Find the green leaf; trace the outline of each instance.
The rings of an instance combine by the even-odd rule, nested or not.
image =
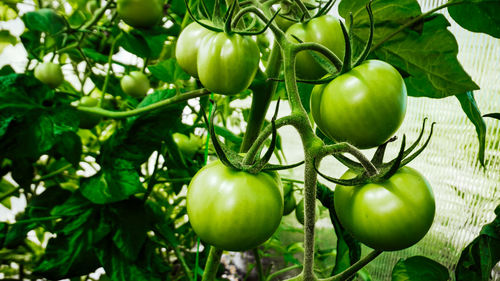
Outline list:
[[[8,194],[10,194],[10,196],[4,197],[6,198],[2,201],[0,203],[4,206],[9,209],[11,208],[11,203],[10,199],[15,193],[14,191],[18,188],[4,178],[3,177],[0,181],[0,198],[2,198]]]
[[[117,248],[127,259],[136,260],[146,240],[147,234],[151,226],[151,220],[147,215],[145,208],[145,206],[141,200],[134,198],[129,200],[123,201],[112,205],[111,211],[113,215],[112,218],[115,228],[112,239]]]
[[[0,54],[3,52],[4,48],[10,45],[15,45],[17,42],[17,38],[11,35],[9,31],[7,30],[0,30]],[[0,4],[0,13],[1,15],[1,10],[2,4]]]
[[[500,120],[500,113],[489,113],[484,115],[483,116],[483,117],[487,117],[496,119]]]
[[[415,256],[405,259],[400,259],[393,269],[392,274],[392,281],[426,281],[430,280],[437,281],[447,281],[449,278],[449,274],[448,269],[439,263],[435,261],[425,257],[421,256]]]
[[[171,58],[160,62],[155,65],[148,66],[148,68],[151,72],[153,76],[160,80],[164,82],[170,83],[174,83],[178,80],[187,80],[191,77],[182,69],[174,58]]]
[[[13,3],[4,3],[3,0],[1,4],[0,2],[0,21],[8,21],[17,18],[18,14],[16,5],[15,1],[8,1]],[[1,50],[0,52],[1,54]]]
[[[462,251],[455,273],[457,281],[488,281],[491,275],[492,269],[500,260],[500,205],[495,208],[496,217],[493,222],[483,227],[478,237],[477,237]]]
[[[462,94],[456,95],[456,96],[459,101],[464,112],[472,123],[474,124],[477,133],[479,145],[478,159],[484,168],[485,147],[486,135],[486,125],[475,100],[473,92],[467,92]]]
[[[498,16],[500,12],[500,0],[463,0],[459,1],[455,0],[451,0],[448,2],[466,2],[463,4],[453,5],[447,8],[451,17],[461,26],[469,31],[486,33],[496,38],[500,38],[500,17]]]
[[[403,30],[380,45],[377,45],[388,38],[400,27],[414,18],[422,15],[417,0],[391,0],[389,1],[374,1],[372,6],[376,30],[373,40],[373,46],[377,48],[372,51],[372,55],[391,64],[409,76],[405,80],[409,96],[423,96],[433,98],[442,98],[478,89],[478,87],[471,79],[457,60],[458,47],[455,37],[447,28],[450,24],[443,15],[437,14],[429,17],[423,22],[419,22]],[[354,21],[352,31],[355,50],[360,50],[368,38],[369,26],[369,20],[365,8],[366,0],[350,1],[345,0],[340,3],[339,12],[345,18],[349,18],[349,12],[353,11]]]
[[[80,188],[82,195],[95,204],[105,204],[120,201],[126,199],[130,196],[137,193],[146,192],[139,178],[139,175],[134,165],[129,161],[118,158],[114,158],[105,163],[103,168],[95,175],[89,178],[82,179]]]
[[[81,138],[74,132],[63,132],[59,137],[58,144],[57,142],[56,148],[57,152],[63,156],[67,161],[73,165],[73,167],[78,168],[79,166],[80,159],[82,152],[82,145]]]
[[[40,9],[40,10],[29,12],[23,15],[22,19],[27,29],[31,31],[44,32],[48,34],[51,37],[56,40],[57,46],[62,46],[65,33],[66,25],[64,18],[51,9]]]

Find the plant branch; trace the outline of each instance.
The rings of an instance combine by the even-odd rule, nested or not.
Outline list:
[[[299,264],[295,265],[281,269],[271,274],[267,277],[265,281],[270,281],[280,275],[289,271],[296,269],[302,268],[302,265],[297,265]]]
[[[318,279],[321,281],[341,281],[346,280],[353,275],[362,268],[381,254],[383,251],[378,250],[374,250],[371,252],[366,256],[342,272],[334,276],[328,278],[322,279]]]
[[[109,118],[114,119],[122,119],[141,114],[149,112],[155,110],[167,107],[177,103],[185,101],[190,99],[199,97],[204,96],[210,93],[207,89],[198,89],[178,95],[168,99],[163,100],[147,106],[142,107],[127,111],[111,111],[96,107],[90,107],[78,106],[77,110],[84,112],[92,113],[100,116]]]
[[[313,50],[318,52],[322,54],[334,65],[337,70],[341,69],[343,65],[342,61],[330,50],[324,46],[320,44],[312,42],[303,42],[296,46],[295,49],[298,53],[298,51]]]
[[[262,264],[260,255],[258,249],[259,248],[255,248],[251,251],[253,251],[256,262],[258,276],[258,280],[261,281],[265,280],[264,279],[264,276]]]
[[[219,249],[215,247],[211,246],[210,249],[209,255],[205,266],[205,270],[202,279],[202,281],[211,281],[215,280],[216,275],[218,266],[219,266],[221,255],[222,257],[223,250]]]
[[[327,155],[339,153],[348,153],[352,155],[357,159],[358,159],[360,163],[366,171],[368,176],[373,176],[379,173],[377,169],[373,164],[362,152],[352,145],[346,142],[336,143],[337,144],[327,145],[323,146],[318,153],[318,157],[316,160],[318,161]]]

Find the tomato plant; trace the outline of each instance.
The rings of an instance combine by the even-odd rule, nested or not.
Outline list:
[[[180,151],[188,157],[190,158],[201,148],[203,144],[203,140],[199,137],[192,134],[189,137],[184,134],[178,133],[174,133],[172,136],[174,140]]]
[[[304,23],[296,23],[292,25],[286,30],[286,34],[289,39],[294,42],[298,41],[293,37],[295,36],[303,42],[313,42],[318,43],[326,47],[336,55],[341,60],[344,56],[345,41],[343,37],[339,19],[330,15],[325,15],[320,17],[312,19]],[[327,73],[313,57],[308,51],[302,51],[297,54],[296,61],[296,71],[299,78],[312,80],[320,78]]]
[[[267,173],[263,172],[255,175],[246,172],[234,170],[225,166],[219,161],[214,161],[203,168],[195,175],[189,185],[186,199],[188,216],[192,227],[202,240],[221,249],[233,251],[239,251],[251,249],[261,244],[271,237],[279,225],[283,212],[283,192],[280,177],[275,173]]]
[[[161,19],[163,15],[163,1],[159,0],[117,0],[117,10],[118,14],[123,21],[128,24],[134,27],[146,28],[151,27],[157,24]]]
[[[346,141],[360,148],[370,148],[381,144],[388,140],[396,131],[403,121],[406,111],[407,96],[405,83],[397,70],[388,63],[377,60],[367,60],[360,65],[334,79],[331,83],[315,86],[311,95],[311,110],[313,118],[317,125],[324,134],[335,141]]]
[[[198,55],[198,51],[202,42],[206,36],[211,36],[214,32],[205,28],[196,22],[193,22],[183,29],[177,40],[175,51],[175,56],[178,64],[189,74],[194,77],[198,77],[197,62]]]
[[[224,95],[234,95],[244,90],[250,86],[259,66],[260,56],[257,44],[250,37],[221,32],[205,36],[201,43],[198,53],[197,62],[197,69],[199,78],[204,87],[213,92]]]
[[[64,80],[63,74],[60,65],[55,63],[49,62],[43,62],[35,67],[34,72],[35,77],[43,83],[47,85],[52,88],[55,88],[62,84]]]
[[[362,186],[347,186],[337,185],[335,189],[335,209],[341,223],[349,231],[361,242],[375,249],[391,251],[404,249],[416,243],[423,238],[431,226],[435,215],[435,199],[430,185],[424,177],[414,169],[406,166],[401,168],[391,177],[387,180],[379,183],[369,183]],[[344,173],[343,178],[353,178],[356,174],[351,171]]]
[[[129,95],[136,98],[142,98],[146,95],[148,90],[149,90],[150,86],[149,80],[145,74],[139,71],[133,71],[126,75],[122,78],[120,82],[121,87],[124,92]]]

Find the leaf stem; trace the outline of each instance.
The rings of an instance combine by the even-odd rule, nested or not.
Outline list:
[[[258,249],[259,248],[255,248],[252,250],[256,261],[257,271],[258,275],[258,279],[259,281],[263,281],[264,280],[264,276],[262,264],[260,255]]]
[[[185,101],[190,99],[199,97],[204,96],[210,93],[207,89],[198,89],[178,95],[168,99],[163,100],[147,106],[142,107],[127,111],[113,111],[107,110],[97,107],[90,107],[78,106],[77,110],[84,112],[92,113],[100,116],[109,118],[114,119],[122,119],[141,114],[149,112],[155,110],[167,107],[177,103]]]
[[[209,255],[205,266],[205,270],[202,279],[202,281],[211,281],[215,280],[216,275],[217,271],[223,251],[223,250],[219,249],[215,247],[211,246],[210,249]]]
[[[373,251],[363,258],[342,272],[334,276],[328,278],[322,279],[318,279],[321,281],[341,281],[346,280],[352,276],[358,271],[370,262],[380,255],[383,251],[377,250],[373,250]]]

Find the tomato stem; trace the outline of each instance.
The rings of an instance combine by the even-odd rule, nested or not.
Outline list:
[[[318,279],[321,281],[341,281],[346,280],[352,276],[358,271],[365,266],[370,262],[380,255],[383,251],[379,250],[373,250],[373,251],[363,258],[342,272],[334,276],[328,278],[322,279]]]
[[[223,250],[217,248],[212,246],[210,246],[210,250],[208,258],[206,263],[205,268],[202,279],[202,281],[211,281],[215,280],[216,275],[217,271],[223,251]]]
[[[257,271],[258,275],[258,280],[262,281],[264,280],[264,276],[262,264],[260,255],[258,249],[259,248],[254,248],[252,251],[254,255],[256,262]]]

